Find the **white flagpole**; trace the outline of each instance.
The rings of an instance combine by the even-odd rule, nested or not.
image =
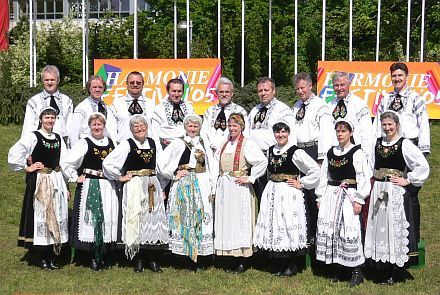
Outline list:
[[[422,0],[422,12],[421,29],[421,38],[420,55],[420,62],[423,62],[424,60],[424,35],[425,17],[425,0]]]
[[[176,1],[178,0],[174,0],[174,59],[177,59],[177,12]]]
[[[322,17],[322,55],[321,60],[324,61],[325,61],[325,51],[326,33],[326,0],[323,0]]]
[[[410,46],[410,26],[411,8],[411,0],[408,0],[407,11],[408,9],[407,20],[407,36],[406,53],[406,62],[409,62]]]
[[[86,11],[85,4],[86,6],[85,0],[82,0],[82,6],[81,10],[82,20],[82,60],[83,80],[83,87],[85,87],[87,79],[87,68],[86,63],[87,65],[87,59],[86,54],[87,56],[86,49],[86,18],[85,13],[86,15]]]
[[[295,76],[297,74],[298,62],[298,51],[297,53],[298,45],[297,43],[298,39],[298,17],[298,0],[295,0],[295,28],[294,53],[294,72]]]
[[[268,73],[268,77],[271,77],[272,69],[272,0],[269,0],[269,25],[268,23],[269,29],[268,27],[269,33],[269,59],[268,64],[269,62]]]
[[[349,61],[352,61],[352,38],[353,20],[353,0],[350,0],[349,15]]]
[[[137,17],[138,11],[137,0],[133,0],[134,4],[133,6],[134,8],[134,36],[134,45],[133,54],[133,58],[136,59],[138,58],[138,21]]]
[[[33,35],[33,87],[36,87],[37,85],[37,53],[36,49],[37,35],[37,29],[36,25],[37,13],[36,2],[34,2],[33,17],[33,24],[34,28]]]
[[[221,57],[221,0],[218,0],[218,13],[217,11],[218,19],[218,32],[217,41],[218,47],[217,58],[220,59]]]
[[[86,0],[85,13],[85,39],[85,56],[86,76],[86,81],[88,80],[89,76],[89,46],[88,48],[89,40],[89,35],[88,26],[90,7],[90,1],[88,1]]]
[[[377,18],[377,26],[376,43],[376,62],[380,61],[379,60],[379,56],[380,38],[380,30],[381,12],[381,0],[378,0],[378,4],[377,9],[378,13]]]
[[[241,33],[242,37],[241,44],[241,87],[244,87],[244,65],[245,53],[244,49],[245,43],[244,37],[245,31],[245,4],[244,0],[242,0],[242,29]]]
[[[190,11],[189,0],[187,0],[186,3],[186,22],[187,28],[186,26],[187,34],[186,38],[187,40],[187,59],[189,59],[191,55],[190,50]]]
[[[33,0],[30,0],[29,3],[29,51],[29,86],[32,87],[33,85],[33,37]]]

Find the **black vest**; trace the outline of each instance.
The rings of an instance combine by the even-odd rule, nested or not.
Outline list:
[[[190,144],[189,146],[188,143],[187,143],[182,139],[185,145],[185,149],[181,156],[180,160],[179,161],[178,166],[182,165],[189,164],[191,152]],[[202,139],[200,137],[200,142],[203,147],[204,147],[204,143]],[[201,163],[202,168],[203,167],[207,164],[203,161],[203,163]]]
[[[279,173],[288,174],[294,174],[298,175],[300,171],[296,165],[292,161],[293,155],[298,148],[295,144],[283,153],[276,156],[273,151],[274,146],[269,148],[268,162],[268,171],[272,174],[281,174]]]
[[[54,169],[59,166],[59,162],[61,150],[61,139],[59,135],[55,133],[55,139],[48,139],[43,136],[39,131],[33,131],[37,138],[37,143],[31,155],[33,163],[39,162],[43,163],[45,167],[49,168]]]
[[[154,140],[148,137],[147,138],[148,142],[150,146],[150,149],[139,149],[133,139],[127,139],[130,146],[130,151],[124,163],[123,168],[124,172],[132,170],[150,169],[155,170],[156,166],[156,148]]]
[[[361,149],[361,145],[355,145],[349,152],[345,154],[340,156],[336,156],[333,152],[333,148],[330,149],[327,154],[328,164],[328,175],[332,180],[341,181],[345,179],[356,179],[356,173],[355,169],[353,165],[353,155],[357,150]]]
[[[99,146],[93,143],[90,138],[85,138],[88,146],[88,150],[84,156],[83,161],[80,167],[77,171],[79,175],[83,174],[83,169],[102,170],[102,163],[106,156],[112,151],[113,151],[114,147],[113,141],[109,138],[109,142],[107,146]],[[90,178],[94,178],[94,177],[90,175]]]
[[[382,145],[382,138],[378,138],[376,142],[375,149],[375,164],[374,168],[377,170],[383,168],[395,169],[403,172],[406,168],[406,164],[403,156],[402,147],[402,143],[404,138],[402,136],[396,143],[391,146],[386,146]]]

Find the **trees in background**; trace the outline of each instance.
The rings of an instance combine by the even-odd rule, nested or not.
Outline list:
[[[68,18],[62,21],[43,24],[37,34],[37,68],[41,69],[45,64],[55,64],[60,68],[62,79],[61,87],[69,90],[75,101],[82,97],[82,57],[81,28]],[[25,103],[31,92],[37,92],[29,88],[29,53],[29,30],[27,20],[22,21],[10,31],[11,45],[9,51],[0,53],[0,82],[4,91],[0,92],[1,109],[0,114],[0,124],[21,122],[20,114],[11,115],[2,109],[6,106]],[[246,1],[245,36],[245,83],[251,85],[238,90],[245,105],[257,97],[252,95],[254,83],[259,77],[268,75],[268,27],[269,7],[268,0]],[[272,76],[278,84],[286,86],[279,96],[286,95],[285,100],[294,100],[294,95],[290,86],[294,71],[294,1],[272,0]],[[173,0],[149,0],[151,10],[138,13],[138,58],[173,58]],[[131,58],[133,54],[133,16],[121,20],[110,13],[96,22],[91,20],[89,27],[90,70],[94,58]],[[322,0],[298,0],[298,71],[306,71],[315,76],[318,62],[321,58]],[[240,81],[241,47],[241,0],[221,0],[221,54],[223,74],[235,81]],[[382,1],[381,20],[380,60],[404,60],[406,55],[406,34],[407,0]],[[193,24],[192,57],[197,58],[217,57],[217,0],[192,0],[190,18]],[[375,60],[376,42],[377,0],[354,0],[353,29],[353,60],[367,61]],[[348,60],[349,1],[327,0],[326,35],[326,60]],[[440,47],[440,2],[426,0],[424,61],[439,61]],[[412,0],[410,61],[420,61],[421,0]],[[186,58],[186,30],[178,30],[178,58]],[[186,20],[185,0],[178,0],[178,21]],[[13,100],[6,105],[5,99]]]

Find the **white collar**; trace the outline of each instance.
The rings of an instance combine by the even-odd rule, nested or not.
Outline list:
[[[275,154],[281,154],[285,152],[291,147],[295,144],[288,142],[282,147],[281,147],[277,144],[274,145],[274,149],[273,149]]]

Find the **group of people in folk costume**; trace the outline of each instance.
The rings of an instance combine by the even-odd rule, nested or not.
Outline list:
[[[430,174],[426,157],[430,152],[429,123],[425,103],[422,97],[407,86],[409,72],[405,63],[393,63],[390,68],[393,91],[382,99],[373,123],[367,105],[350,91],[349,74],[337,71],[332,78],[336,99],[327,104],[313,93],[311,76],[303,72],[295,76],[294,85],[299,99],[292,108],[277,99],[274,79],[263,77],[256,83],[260,102],[249,113],[233,102],[234,88],[230,79],[221,76],[216,86],[219,103],[209,108],[202,118],[194,113],[192,105],[182,100],[184,85],[180,79],[172,79],[166,84],[168,97],[156,106],[142,95],[144,80],[140,72],[131,72],[126,78],[127,96],[118,98],[109,106],[101,99],[107,86],[100,76],[91,76],[86,86],[90,95],[74,109],[70,99],[58,91],[59,73],[55,66],[46,66],[42,72],[44,91],[31,98],[27,104],[22,136],[9,151],[8,160],[11,170],[26,170],[26,182],[18,244],[38,253],[38,265],[46,270],[59,268],[54,256],[69,239],[71,246],[88,254],[91,270],[110,268],[109,259],[115,247],[122,244],[127,258],[134,261],[134,271],[144,271],[144,257],[148,254],[148,268],[155,272],[162,272],[157,260],[158,250],[168,249],[174,254],[188,256],[191,270],[197,270],[198,256],[214,255],[234,257],[234,272],[243,273],[249,265],[248,258],[257,250],[276,260],[278,268],[273,275],[290,277],[298,272],[295,257],[310,253],[314,261],[332,265],[332,281],[340,281],[346,267],[351,270],[350,287],[358,285],[364,280],[361,266],[380,268],[380,283],[393,284],[399,280],[402,269],[417,262],[420,221],[419,190]],[[69,183],[76,183],[72,219],[68,225]]]

